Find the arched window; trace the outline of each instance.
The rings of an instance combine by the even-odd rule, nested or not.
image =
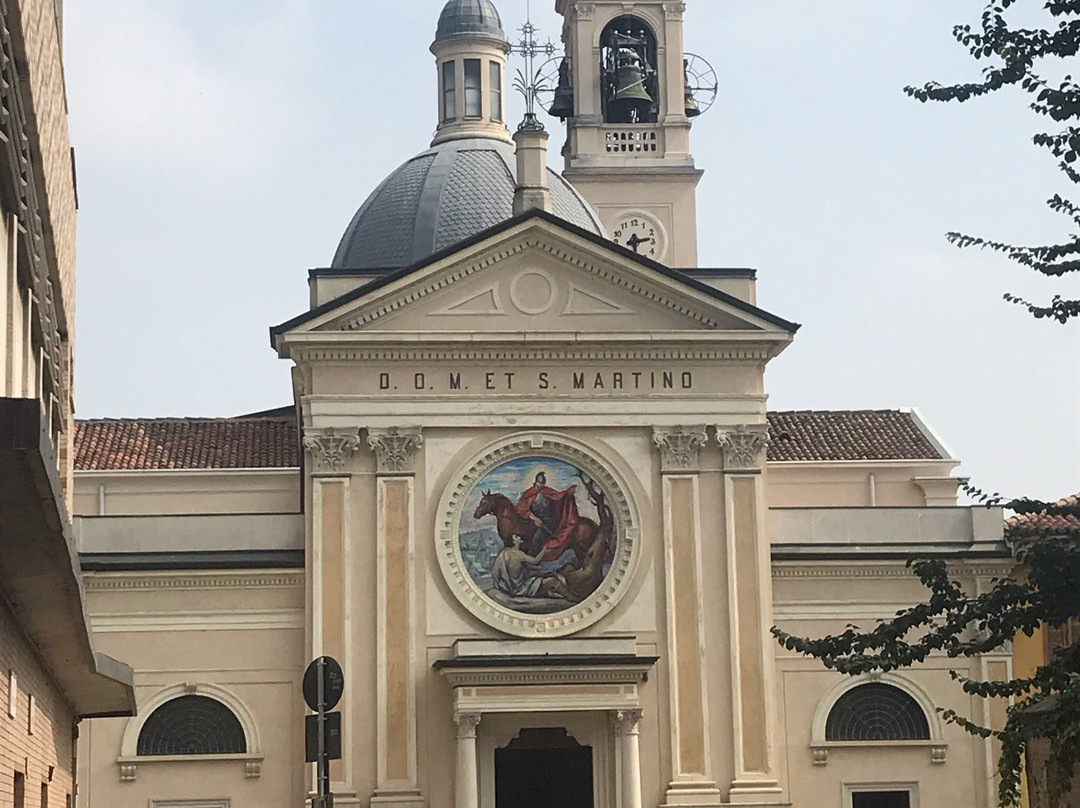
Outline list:
[[[650,26],[643,20],[634,16],[624,15],[610,22],[602,32],[600,46],[600,69],[601,99],[604,122],[615,124],[635,124],[656,123],[658,119],[660,98],[657,39]]]
[[[838,698],[828,715],[825,730],[825,741],[885,741],[930,740],[931,734],[927,717],[920,705],[912,696],[895,686],[881,683],[867,683],[850,689]]]
[[[184,695],[167,701],[152,712],[145,720],[138,736],[137,755],[144,756],[243,754],[247,752],[247,740],[241,722],[229,707],[212,698],[198,695]]]

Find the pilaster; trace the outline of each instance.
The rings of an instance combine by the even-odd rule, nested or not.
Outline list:
[[[672,777],[665,796],[664,805],[716,806],[722,804],[721,795],[710,773],[709,733],[706,718],[709,714],[704,655],[705,635],[703,594],[701,577],[699,451],[708,442],[705,426],[654,428],[653,440],[660,452],[663,500],[667,611],[668,663],[670,678],[670,691]]]
[[[424,804],[417,777],[415,619],[414,533],[414,477],[416,456],[423,442],[420,428],[369,429],[368,445],[375,454],[377,463],[377,686],[378,716],[377,767],[378,785],[371,801],[372,806],[415,806]]]
[[[771,561],[766,531],[763,471],[765,465],[768,434],[766,425],[740,425],[735,427],[717,426],[717,438],[723,452],[726,518],[734,730],[734,778],[729,793],[729,802],[742,805],[777,805],[786,802],[778,777],[776,726],[776,685],[775,656],[768,630],[772,623]]]
[[[351,635],[349,599],[351,559],[349,535],[348,501],[351,484],[350,461],[362,445],[358,429],[341,429],[325,428],[305,430],[303,441],[311,474],[311,529],[308,559],[310,611],[311,616],[310,659],[327,654],[347,667],[351,654]],[[345,800],[355,797],[352,761],[348,757],[331,763],[331,775],[335,792]],[[341,703],[343,737],[349,738],[353,697],[350,688],[346,687]]]

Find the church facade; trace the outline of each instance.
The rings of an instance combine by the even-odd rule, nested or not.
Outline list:
[[[994,724],[1005,707],[964,696],[951,677],[1007,674],[1008,653],[968,661],[934,658],[912,672],[849,679],[782,651],[769,628],[819,635],[887,616],[922,596],[904,562],[913,555],[945,556],[969,585],[979,587],[1010,569],[999,511],[957,507],[957,460],[916,411],[769,412],[764,377],[767,364],[795,340],[798,325],[757,306],[754,272],[697,267],[695,191],[702,176],[689,149],[695,102],[687,90],[683,3],[559,0],[565,53],[557,97],[568,128],[562,175],[546,168],[547,134],[531,117],[512,136],[505,122],[506,35],[490,0],[449,0],[432,46],[439,84],[438,128],[431,146],[393,172],[356,213],[329,268],[312,270],[310,309],[271,330],[272,346],[293,371],[294,405],[241,418],[85,422],[79,425],[74,508],[91,620],[101,648],[134,667],[138,717],[91,721],[81,749],[82,805],[208,808],[305,805],[314,786],[305,754],[301,677],[309,659],[329,654],[343,665],[342,756],[330,770],[337,805],[450,808],[706,806],[921,808],[994,804],[993,746],[942,722],[935,708],[949,708]]]

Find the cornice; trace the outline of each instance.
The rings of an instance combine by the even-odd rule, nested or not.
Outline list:
[[[921,467],[938,465],[952,469],[961,462],[952,458],[928,458],[926,459],[897,459],[863,460],[848,459],[842,460],[801,460],[797,461],[777,460],[769,460],[768,467],[800,469],[801,468],[811,469],[825,467],[834,468],[838,466],[848,466],[860,468],[915,467]]]
[[[249,574],[239,573],[217,573],[197,574],[188,572],[182,573],[83,573],[85,591],[189,590],[198,590],[227,588],[238,589],[292,588],[304,586],[305,576],[303,572],[278,572],[254,571]]]
[[[893,562],[857,564],[858,563],[838,564],[834,563],[820,564],[801,564],[797,562],[772,562],[772,578],[779,579],[912,578],[916,577],[914,572],[908,568],[905,561],[898,561]],[[993,564],[982,562],[977,565],[963,562],[948,564],[949,573],[954,577],[976,578],[1006,574],[1016,567],[1016,563],[1011,559],[1002,559],[1001,563]]]
[[[195,477],[214,476],[276,476],[297,474],[300,470],[300,466],[281,466],[275,467],[228,468],[223,469],[209,468],[155,469],[76,469],[74,473],[76,478],[117,477],[130,477],[142,479],[153,477],[164,477],[173,478],[189,476]]]
[[[538,668],[531,667],[477,668],[444,668],[439,671],[453,688],[510,685],[514,686],[531,685],[588,684],[639,684],[646,681],[651,664],[629,664],[625,666],[552,667]]]
[[[541,361],[553,362],[574,361],[684,361],[750,363],[765,363],[776,354],[769,345],[740,345],[723,348],[662,347],[608,348],[599,345],[593,348],[584,346],[563,348],[549,344],[538,344],[526,347],[516,346],[475,347],[475,340],[469,340],[470,346],[434,346],[384,347],[341,344],[329,339],[321,344],[297,344],[292,346],[291,355],[299,362],[351,362],[355,361],[396,362],[441,361],[458,363],[474,361],[479,362],[512,361],[516,362]],[[658,340],[643,340],[654,345]]]

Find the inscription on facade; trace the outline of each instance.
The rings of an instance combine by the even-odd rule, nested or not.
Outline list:
[[[563,369],[535,371],[502,370],[422,371],[402,372],[386,371],[376,374],[377,389],[384,393],[466,393],[473,394],[496,393],[530,393],[615,392],[642,393],[672,391],[689,392],[695,390],[695,373],[688,370],[645,370],[577,369]]]

